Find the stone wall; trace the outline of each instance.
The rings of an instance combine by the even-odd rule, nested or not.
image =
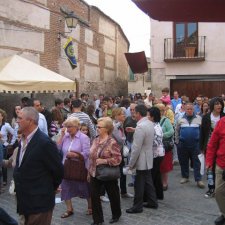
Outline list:
[[[78,81],[79,93],[85,92],[90,95],[102,93],[109,95],[117,95],[121,94],[126,96],[128,92],[128,86],[127,82],[128,74],[128,65],[123,53],[128,52],[129,43],[120,26],[96,7],[92,7],[82,0],[31,0],[28,2],[16,0],[0,0],[0,59],[11,55],[18,54],[22,56],[70,79]],[[59,32],[63,33],[68,32],[63,15],[60,12],[60,6],[66,6],[73,11],[80,19],[76,28],[69,34],[73,39],[75,53],[77,60],[77,68],[72,70],[66,57],[64,52],[63,47],[67,39],[67,34],[59,36]],[[0,107],[7,108],[6,103],[13,101],[9,106],[16,104],[24,94],[16,95],[9,101],[10,95],[1,94]],[[59,94],[37,95],[49,107],[53,104],[55,96],[68,97],[68,94]]]

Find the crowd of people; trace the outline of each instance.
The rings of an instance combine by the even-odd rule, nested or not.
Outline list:
[[[4,192],[8,182],[7,167],[14,167],[13,175],[20,225],[28,225],[37,224],[50,225],[55,202],[55,193],[61,193],[61,200],[65,202],[66,210],[61,216],[62,220],[72,216],[74,212],[72,198],[79,197],[87,200],[86,215],[92,215],[93,221],[92,225],[101,225],[104,221],[101,201],[110,202],[112,217],[109,223],[115,223],[121,218],[121,198],[133,198],[133,204],[130,208],[126,209],[126,213],[139,213],[143,212],[143,207],[157,209],[159,200],[163,200],[165,191],[169,188],[169,172],[173,171],[173,166],[180,166],[181,172],[180,184],[185,185],[189,180],[189,171],[194,170],[194,179],[198,188],[205,188],[200,170],[201,164],[198,156],[202,153],[206,159],[205,169],[213,176],[213,180],[209,182],[205,198],[215,197],[222,215],[214,221],[216,225],[225,224],[225,169],[224,96],[210,98],[199,95],[192,103],[187,96],[180,96],[178,92],[174,91],[172,100],[168,88],[162,88],[162,97],[156,98],[152,92],[144,98],[141,94],[131,95],[127,98],[122,97],[109,97],[101,94],[90,99],[88,94],[82,93],[78,99],[73,93],[64,99],[55,99],[55,105],[49,110],[44,106],[39,99],[22,98],[20,103],[13,108],[13,117],[10,124],[7,120],[7,113],[0,108],[0,163],[1,167],[0,180],[0,193]],[[68,178],[63,172],[68,163],[73,161],[83,162],[84,167],[80,167],[80,171],[68,171],[72,174],[76,172],[76,178]],[[0,207],[0,221],[10,221],[14,224],[18,224]],[[111,177],[111,174],[103,178],[100,174],[101,169],[107,174],[111,172],[113,167],[118,176]],[[127,185],[134,188],[134,195],[127,191]],[[77,178],[78,173],[85,174],[85,179]],[[129,150],[129,154],[124,153],[125,145]],[[127,182],[127,175],[131,175],[131,182]]]

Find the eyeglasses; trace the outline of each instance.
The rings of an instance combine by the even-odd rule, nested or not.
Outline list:
[[[74,128],[78,127],[76,126],[65,126],[67,129]]]
[[[105,128],[107,127],[96,126],[96,128],[101,129],[101,128]]]

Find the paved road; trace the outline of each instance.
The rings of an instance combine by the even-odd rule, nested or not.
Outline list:
[[[140,214],[128,214],[124,211],[132,205],[132,199],[122,199],[122,216],[117,225],[183,225],[213,225],[215,218],[220,214],[214,199],[205,199],[204,196],[206,189],[203,190],[196,187],[196,184],[193,179],[193,172],[191,172],[190,182],[184,185],[179,184],[180,176],[180,169],[177,165],[170,174],[169,181],[169,187],[165,194],[165,198],[163,201],[159,201],[159,207],[157,210],[153,209],[144,209],[144,212]],[[92,217],[85,215],[87,204],[85,200],[77,198],[73,199],[74,215],[65,219],[61,219],[60,216],[66,209],[64,203],[56,204],[53,217],[52,225],[89,225],[92,221]],[[6,192],[0,196],[0,206],[4,208],[15,218],[17,218],[14,195],[13,197]],[[109,224],[108,222],[111,217],[109,203],[103,203],[104,214],[105,218],[105,224]],[[129,192],[133,192],[132,188],[128,188]]]

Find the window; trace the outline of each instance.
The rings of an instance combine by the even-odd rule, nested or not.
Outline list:
[[[151,68],[149,68],[147,73],[146,76],[146,80],[144,81],[149,82],[151,81]]]
[[[135,79],[135,78],[134,74],[130,68],[129,69],[129,81],[134,81]]]
[[[198,45],[198,24],[196,23],[174,23],[174,56],[177,57],[182,57],[186,56],[187,58],[187,53],[190,53],[190,50],[188,52],[187,49],[195,49],[194,50],[193,55],[194,57],[197,53]]]

